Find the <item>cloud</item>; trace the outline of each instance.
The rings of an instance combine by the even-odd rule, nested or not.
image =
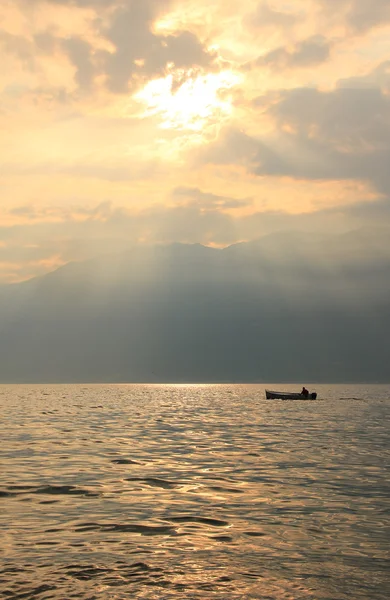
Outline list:
[[[327,15],[331,14],[333,19],[338,19],[343,21],[356,33],[364,33],[373,28],[390,23],[390,4],[388,0],[337,0],[337,3],[333,0],[316,0]]]
[[[217,209],[224,210],[247,207],[252,204],[253,200],[231,198],[204,192],[198,188],[182,187],[178,187],[173,190],[172,195],[173,199],[181,201],[183,206],[190,206],[197,207],[203,211],[212,211]]]
[[[76,81],[81,88],[88,88],[92,85],[94,76],[96,72],[96,69],[92,60],[92,49],[91,45],[82,39],[74,37],[63,41],[63,47],[72,62],[77,67],[76,76]]]
[[[33,69],[35,65],[34,60],[34,47],[31,42],[22,36],[12,34],[4,30],[0,29],[0,48],[2,47],[4,52],[19,59],[22,64],[30,69]]]
[[[372,27],[383,25],[386,23],[390,23],[390,5],[388,0],[354,0],[348,13],[348,21],[353,27],[360,31],[364,31]]]
[[[181,187],[172,190],[172,199],[178,203],[172,206],[155,205],[139,210],[132,210],[106,202],[87,207],[83,205],[78,206],[42,208],[27,205],[14,208],[12,213],[17,222],[12,226],[0,226],[0,263],[7,263],[7,268],[0,266],[0,281],[15,281],[49,271],[62,264],[75,260],[85,260],[98,255],[110,254],[128,250],[140,243],[156,244],[177,242],[210,244],[223,246],[245,240],[251,240],[271,233],[296,231],[307,237],[331,233],[341,233],[364,227],[368,228],[367,241],[381,253],[390,254],[387,234],[390,230],[390,204],[388,199],[360,203],[350,206],[339,206],[304,214],[291,214],[281,211],[259,211],[254,207],[250,213],[225,212],[235,208],[249,207],[252,201],[219,196],[196,188]]]
[[[261,163],[263,172],[269,175],[290,175],[287,159],[283,157],[281,152],[274,150],[270,144],[258,138],[253,137],[240,130],[230,127],[226,127],[223,131],[220,136],[215,142],[210,144],[206,149],[201,149],[198,154],[196,160],[199,164],[230,165],[238,165],[243,166],[250,172],[256,172]]]
[[[169,207],[159,206],[133,211],[106,202],[88,209],[82,206],[44,210],[30,206],[19,207],[13,210],[13,215],[20,218],[20,223],[10,227],[0,226],[0,263],[7,263],[7,270],[0,268],[0,281],[20,280],[22,271],[27,278],[74,260],[85,260],[98,255],[110,254],[127,250],[139,243],[169,243],[175,241],[225,244],[237,239],[233,222],[230,216],[222,213],[216,208],[205,211],[195,205]],[[14,265],[11,274],[8,265]]]
[[[248,172],[261,176],[287,176],[299,179],[368,180],[380,194],[390,195],[390,173],[388,167],[390,163],[390,96],[379,87],[359,86],[356,77],[348,86],[348,80],[344,80],[333,91],[321,91],[315,88],[296,88],[271,92],[255,99],[252,106],[274,124],[273,132],[255,136],[228,126],[216,141],[200,151],[198,157],[199,164],[235,164],[244,166]],[[387,70],[387,64],[376,71],[372,80],[378,80]]]
[[[341,79],[337,82],[337,88],[356,89],[381,89],[383,92],[390,93],[390,60],[387,60],[379,65],[371,72],[365,75],[352,77]]]
[[[115,214],[112,208],[112,204],[108,201],[104,201],[92,207],[78,206],[59,207],[57,206],[47,207],[37,206],[32,204],[14,207],[9,210],[9,214],[17,217],[21,217],[21,221],[28,226],[38,223],[49,223],[76,222],[80,221],[80,216],[82,221],[91,220],[105,220]],[[1,231],[5,232],[12,231],[12,228],[6,227]]]
[[[10,209],[9,213],[12,215],[24,217],[28,219],[31,219],[36,217],[37,216],[37,212],[36,208],[32,205],[27,205],[25,206],[20,206]]]
[[[52,58],[53,54],[66,56],[75,69],[75,81],[78,87],[85,90],[90,89],[99,79],[99,85],[105,84],[111,92],[122,94],[135,91],[151,79],[164,76],[168,68],[190,70],[194,68],[212,68],[217,57],[195,34],[184,27],[174,33],[159,33],[154,30],[155,21],[167,12],[172,4],[172,0],[146,0],[130,2],[119,2],[99,0],[50,0],[51,4],[66,7],[74,11],[88,8],[95,11],[85,15],[84,33],[79,32],[69,35],[55,21],[45,29],[37,28],[30,41],[22,36],[13,36],[5,32],[0,35],[0,40],[7,53],[11,53],[24,62],[40,55]],[[22,0],[21,5],[31,10],[33,6],[44,7],[44,3],[39,0],[27,4]],[[106,9],[104,15],[100,12]]]
[[[246,63],[242,69],[246,71],[254,68],[265,67],[284,69],[306,68],[321,64],[329,59],[332,44],[322,36],[316,36],[311,37],[296,44],[290,48],[286,47],[279,47],[263,55],[259,56],[256,60]]]
[[[106,53],[105,65],[109,88],[115,92],[128,92],[129,86],[134,88],[142,77],[146,76],[150,78],[164,75],[169,63],[173,63],[175,68],[210,67],[215,59],[215,54],[209,52],[206,48],[193,33],[183,30],[174,35],[159,35],[152,31],[153,21],[161,11],[161,7],[165,7],[167,3],[147,2],[134,3],[116,13],[106,35],[116,49],[115,53],[111,54]]]
[[[166,174],[166,169],[159,160],[155,159],[143,160],[129,157],[128,160],[118,159],[116,160],[110,159],[98,161],[87,161],[83,162],[82,158],[73,161],[69,160],[60,163],[54,160],[35,164],[30,164],[26,166],[23,162],[12,164],[3,163],[0,169],[0,177],[11,176],[25,177],[32,176],[69,176],[73,178],[92,179],[108,182],[120,182],[147,181],[154,177],[160,177]],[[14,210],[21,210],[15,209],[11,211],[14,215]]]
[[[279,126],[288,125],[292,127],[301,138],[322,140],[328,142],[332,146],[346,152],[361,152],[368,143],[371,148],[388,141],[390,121],[389,109],[390,101],[379,89],[362,89],[342,87],[334,91],[328,92],[322,92],[316,89],[304,88],[298,88],[280,92],[278,101],[269,108],[268,113],[275,117]]]
[[[34,269],[123,247],[139,241],[227,244],[281,228],[347,228],[349,224],[388,222],[387,203],[390,196],[390,61],[383,61],[387,46],[386,32],[372,29],[388,24],[388,0],[311,0],[255,2],[210,5],[189,0],[17,0],[5,3],[9,12],[1,18],[0,47],[5,57],[1,74],[1,177],[4,223],[15,224],[0,231],[4,263],[21,265],[22,257]],[[242,89],[225,84],[217,72],[223,68]],[[300,214],[299,218],[270,208],[276,207]],[[131,96],[142,87],[146,96]],[[340,210],[318,210],[338,204]],[[316,210],[316,216],[302,213]],[[113,203],[98,203],[109,198]]]
[[[310,178],[336,178],[369,179],[381,192],[390,193],[390,176],[386,166],[390,161],[390,98],[379,89],[363,89],[342,87],[332,92],[322,92],[312,89],[298,89],[282,92],[277,103],[273,104],[268,111],[276,120],[278,127],[284,128],[289,127],[292,131],[289,138],[294,141],[296,148],[303,158],[310,151],[314,159],[308,164],[295,164],[296,174]]]
[[[113,182],[148,181],[152,177],[156,177],[164,171],[157,160],[151,160],[140,162],[133,160],[124,165],[119,162],[111,164],[104,163],[89,164],[80,162],[70,166],[54,167],[55,172],[78,177],[89,178]]]
[[[16,0],[22,5],[28,4],[30,6],[46,4],[44,3],[55,5],[68,6],[80,8],[94,8],[105,9],[116,8],[122,4],[121,0]]]
[[[250,29],[261,29],[267,27],[274,27],[283,28],[290,27],[296,23],[299,18],[298,14],[275,9],[266,1],[262,1],[258,3],[255,11],[247,15],[244,19],[244,25]]]

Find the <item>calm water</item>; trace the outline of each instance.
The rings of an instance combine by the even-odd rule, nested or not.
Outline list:
[[[93,385],[89,386],[0,386],[1,423],[0,519],[1,533],[0,597],[7,599],[118,599],[136,598],[269,599],[387,600],[390,596],[389,568],[390,504],[389,451],[390,386],[309,386],[319,392],[320,399],[314,402],[264,400],[264,386],[224,385],[194,386]],[[271,388],[294,388],[270,384]]]

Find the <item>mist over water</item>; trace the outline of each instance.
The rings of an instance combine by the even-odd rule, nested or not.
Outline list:
[[[59,385],[55,386],[1,386],[0,509],[1,540],[0,597],[12,599],[31,598],[38,600],[56,599],[193,598],[301,600],[385,600],[390,596],[388,541],[390,504],[389,453],[390,386],[309,386],[319,394],[318,401],[266,401],[263,385]],[[297,389],[293,386],[269,384],[269,388]]]

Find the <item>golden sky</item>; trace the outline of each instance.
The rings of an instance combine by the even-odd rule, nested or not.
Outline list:
[[[362,226],[389,225],[390,169],[390,0],[237,0],[208,2],[199,0],[1,0],[0,7],[0,283],[19,281],[48,271],[68,261],[125,249],[135,243],[196,242],[220,247],[280,230],[297,229],[310,233],[327,230],[343,232]]]

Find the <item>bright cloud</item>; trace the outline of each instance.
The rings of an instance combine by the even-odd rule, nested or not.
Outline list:
[[[150,81],[135,97],[143,102],[146,106],[145,116],[156,114],[162,116],[161,127],[166,128],[200,131],[210,123],[221,122],[227,118],[232,112],[232,97],[226,93],[239,83],[239,76],[229,71],[224,72],[204,74],[180,73],[175,75],[170,73],[166,78]]]

